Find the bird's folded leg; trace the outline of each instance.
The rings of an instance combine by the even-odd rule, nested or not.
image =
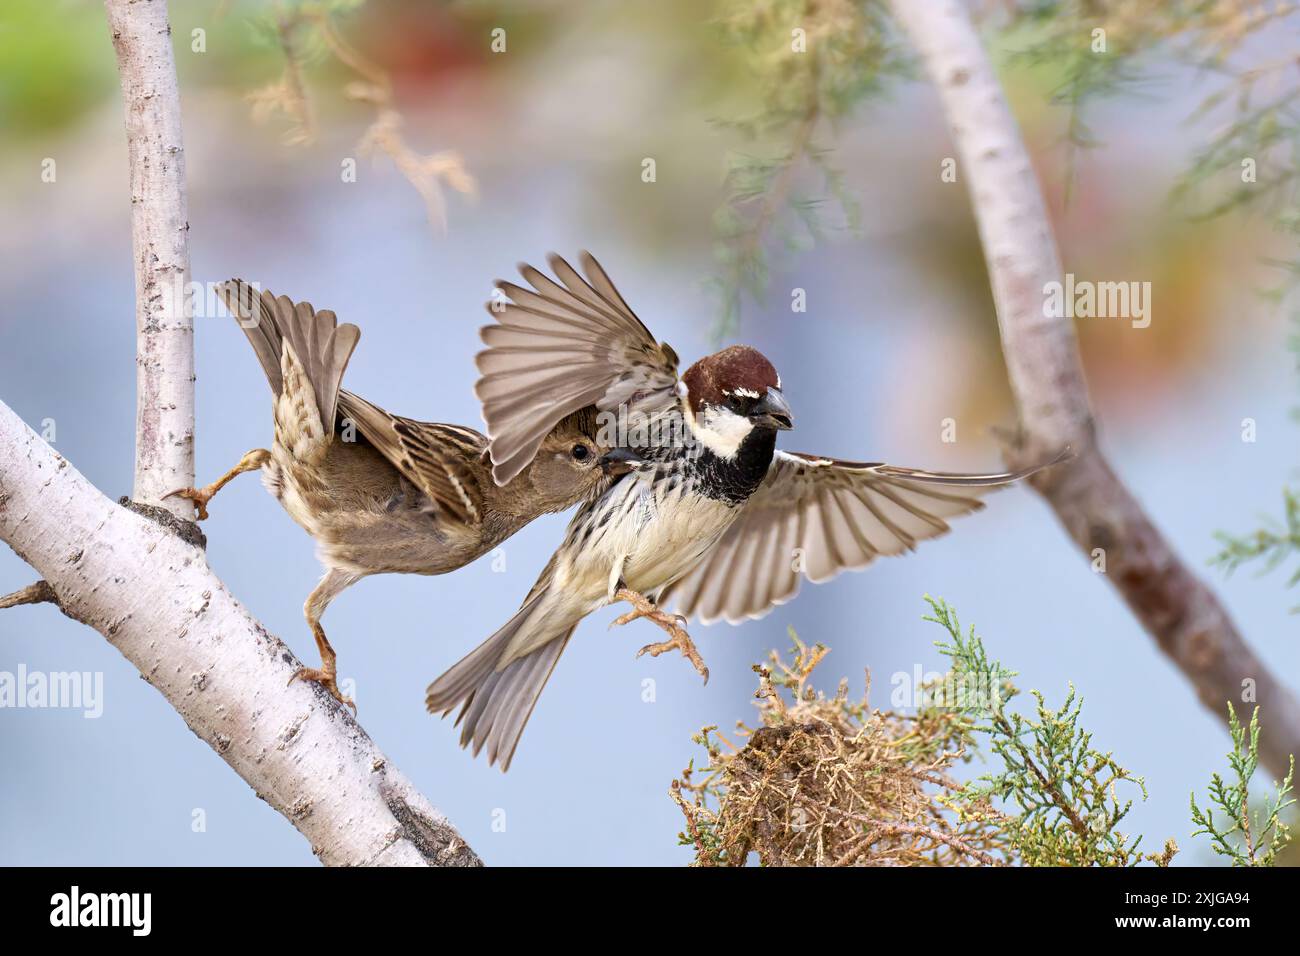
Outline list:
[[[621,587],[614,595],[615,601],[626,601],[633,606],[632,610],[615,619],[610,626],[620,626],[641,618],[652,621],[671,635],[668,641],[649,644],[639,650],[637,656],[648,654],[653,657],[674,649],[679,650],[691,663],[707,684],[709,671],[696,647],[685,628],[686,621],[683,617],[660,610],[653,602],[638,592]]]
[[[292,684],[296,679],[318,683],[342,704],[350,707],[356,714],[356,705],[353,699],[342,695],[337,685],[337,677],[336,654],[328,641],[319,622],[312,624],[312,630],[320,652],[322,661],[320,669],[302,667],[291,676],[288,683]]]
[[[174,490],[166,494],[163,498],[178,496],[191,500],[197,508],[197,519],[201,521],[208,519],[207,504],[220,489],[239,474],[259,469],[272,455],[267,449],[254,449],[243,456],[238,464],[217,480],[202,488],[187,487]]]

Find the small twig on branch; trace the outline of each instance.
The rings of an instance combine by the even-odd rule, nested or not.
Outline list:
[[[6,609],[22,605],[42,603],[58,603],[58,599],[52,587],[46,581],[41,580],[10,594],[0,597],[0,609]]]
[[[1300,704],[1246,643],[1213,592],[1184,564],[1111,467],[1095,440],[1092,410],[1073,329],[1067,317],[1045,317],[1043,306],[1046,284],[1063,280],[1060,258],[1038,182],[1017,125],[964,3],[959,0],[890,0],[894,16],[909,37],[942,101],[972,200],[991,281],[1005,360],[1023,431],[1018,444],[1007,453],[1016,462],[1042,461],[1068,444],[1077,453],[1074,461],[1031,480],[1090,561],[1103,554],[1107,580],[1117,589],[1136,617],[1192,684],[1202,704],[1223,720],[1225,701],[1241,701],[1244,687],[1252,686],[1268,717],[1261,750],[1264,763],[1279,777],[1287,772],[1290,754],[1300,751]]]
[[[322,862],[331,865],[476,865],[480,861],[449,822],[393,767],[348,712],[315,685],[287,684],[300,665],[291,651],[247,612],[207,566],[203,551],[158,522],[107,499],[0,401],[0,537],[41,574],[66,614],[102,633],[175,708],[183,720],[267,802],[306,836]]]
[[[963,856],[974,860],[986,866],[1006,866],[1007,863],[953,835],[934,827],[897,822],[875,820],[860,814],[843,814],[870,827],[862,839],[834,862],[831,866],[842,867],[851,865],[882,837],[902,835],[925,838],[936,844],[947,845]]]
[[[64,613],[102,633],[175,708],[183,720],[265,800],[306,836],[322,862],[333,865],[478,865],[479,859],[450,824],[382,754],[349,713],[317,686],[289,682],[300,666],[291,651],[242,608],[208,566],[189,503],[177,514],[159,497],[170,487],[192,483],[193,393],[192,331],[180,291],[188,272],[179,100],[164,0],[106,0],[125,98],[133,201],[133,236],[136,259],[139,396],[135,501],[111,502],[0,401],[0,537],[45,580],[12,596],[14,604],[37,599],[48,589]]]

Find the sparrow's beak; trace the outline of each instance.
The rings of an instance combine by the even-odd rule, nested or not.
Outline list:
[[[749,417],[755,426],[766,426],[781,430],[787,430],[793,428],[792,412],[788,403],[782,394],[774,388],[769,387],[765,396],[752,407]]]
[[[629,449],[625,448],[616,448],[603,455],[599,460],[600,467],[604,475],[616,477],[623,475],[635,470],[642,462],[641,458]]]

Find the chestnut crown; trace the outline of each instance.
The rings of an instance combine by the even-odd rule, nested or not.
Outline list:
[[[765,396],[769,389],[780,389],[780,379],[776,370],[768,359],[752,347],[737,344],[705,357],[692,365],[682,376],[692,413],[698,417],[705,406],[728,407],[734,404],[742,405]]]

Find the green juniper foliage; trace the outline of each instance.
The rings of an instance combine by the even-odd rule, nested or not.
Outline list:
[[[1295,188],[1300,179],[1300,116],[1295,109],[1300,87],[1291,55],[1283,55],[1268,63],[1240,52],[1260,38],[1294,29],[1300,6],[1291,2],[1255,3],[1244,0],[1179,0],[1158,4],[1136,4],[1126,0],[1024,0],[1005,5],[994,15],[1011,50],[1011,65],[1024,64],[1053,72],[1052,100],[1069,110],[1065,137],[1073,158],[1074,150],[1101,145],[1085,115],[1099,100],[1138,92],[1145,86],[1165,81],[1160,64],[1193,67],[1214,86],[1188,120],[1212,129],[1207,145],[1195,155],[1173,195],[1184,201],[1207,185],[1223,192],[1200,215],[1217,216],[1240,206],[1269,207],[1283,224],[1295,223]],[[1254,161],[1257,177],[1248,181],[1241,176],[1244,157]]]
[[[1283,487],[1283,517],[1281,521],[1271,517],[1265,518],[1263,526],[1241,536],[1218,531],[1215,536],[1222,549],[1210,559],[1211,565],[1220,567],[1228,575],[1246,564],[1262,560],[1259,571],[1262,576],[1276,569],[1300,550],[1300,494],[1288,487]],[[1296,357],[1300,367],[1300,334],[1293,334],[1288,342],[1288,347]],[[1287,586],[1291,587],[1300,582],[1300,566],[1288,579]],[[1300,409],[1293,409],[1293,417],[1300,418]],[[1291,612],[1300,611],[1298,605]]]
[[[760,723],[755,729],[739,723],[740,747],[709,726],[693,739],[707,750],[703,767],[692,761],[670,791],[688,822],[679,841],[696,849],[695,866],[742,865],[755,856],[762,865],[946,865],[1167,866],[1179,848],[1170,838],[1159,853],[1140,850],[1142,839],[1119,830],[1136,797],[1146,798],[1145,783],[1092,744],[1092,735],[1080,726],[1082,701],[1072,687],[1056,709],[1036,690],[1028,714],[1016,707],[1015,672],[990,657],[973,627],[964,630],[953,607],[926,595],[931,613],[925,617],[948,632],[936,646],[951,664],[948,674],[923,686],[913,713],[871,708],[868,695],[852,701],[844,680],[833,697],[814,690],[809,677],[829,651],[822,645],[807,646],[791,631],[794,646],[788,662],[773,651],[766,666],[758,665]],[[1191,798],[1192,837],[1208,836],[1215,851],[1236,865],[1273,866],[1291,838],[1284,814],[1297,803],[1291,796],[1295,762],[1272,799],[1251,810],[1249,783],[1258,766],[1259,711],[1244,729],[1229,703],[1231,780],[1213,774],[1205,810]],[[974,780],[958,781],[953,770],[981,755],[998,768]]]
[[[989,658],[973,627],[964,635],[955,611],[946,602],[926,596],[932,612],[926,618],[949,632],[950,641],[936,645],[951,662],[953,676],[977,678],[973,683],[994,688],[985,708],[965,710],[973,720],[971,731],[982,736],[1003,765],[1001,770],[981,777],[943,800],[960,816],[983,811],[992,798],[1015,810],[1003,816],[1003,824],[1021,862],[1028,865],[1129,866],[1144,860],[1168,861],[1139,852],[1140,837],[1131,840],[1117,829],[1133,802],[1118,795],[1121,783],[1146,799],[1145,783],[1117,763],[1110,752],[1103,753],[1092,747],[1092,735],[1078,726],[1082,703],[1072,685],[1061,708],[1050,709],[1039,691],[1030,691],[1036,702],[1033,715],[1026,716],[1008,707],[1018,693],[1009,680],[1015,674]]]
[[[926,708],[914,716],[872,710],[866,700],[851,701],[844,681],[833,697],[816,691],[807,681],[828,650],[823,645],[806,646],[792,633],[794,649],[788,662],[774,652],[767,666],[758,666],[761,727],[737,729],[748,740],[740,750],[713,726],[693,738],[708,752],[705,766],[689,765],[670,790],[688,823],[679,840],[694,847],[698,866],[739,866],[755,856],[762,865],[998,865],[1006,862],[1010,852],[994,812],[960,821],[935,799],[935,788],[952,791],[962,786],[946,770],[964,755],[969,741],[965,722],[943,708]]]
[[[714,121],[717,126],[738,136],[746,145],[730,154],[724,185],[725,199],[715,215],[717,274],[709,281],[721,303],[714,337],[721,340],[736,330],[744,294],[759,300],[766,290],[770,270],[769,247],[775,245],[791,250],[820,239],[827,228],[827,199],[839,214],[835,226],[852,233],[858,228],[859,210],[826,150],[815,145],[817,130],[844,117],[907,70],[891,35],[882,0],[724,0],[717,22],[725,42],[743,52],[758,106],[744,118]],[[820,195],[802,195],[800,175],[808,171],[820,178]]]
[[[1143,782],[1091,745],[1091,735],[1079,727],[1081,702],[1072,688],[1060,709],[1051,709],[1036,691],[1032,715],[1013,710],[1015,673],[989,657],[974,628],[964,632],[954,610],[945,602],[927,597],[933,621],[947,630],[948,640],[936,645],[951,663],[949,674],[924,686],[915,712],[884,711],[848,697],[846,681],[832,698],[813,690],[808,677],[828,651],[820,645],[809,648],[797,639],[789,664],[774,653],[760,672],[759,706],[762,726],[737,728],[749,742],[737,748],[710,726],[694,739],[708,751],[704,767],[689,766],[671,790],[688,823],[680,841],[696,849],[696,865],[742,865],[754,854],[763,865],[1070,865],[1130,866],[1143,862],[1167,865],[1178,849],[1171,839],[1160,853],[1141,853],[1139,843],[1117,829],[1138,794],[1145,798]],[[973,781],[959,781],[952,772],[982,751],[1001,764],[1000,769]]]
[[[1145,28],[1106,30],[1107,18],[1098,15],[1096,3],[1039,1],[1014,5],[1004,26],[1003,40],[1010,49],[1008,64],[1051,74],[1051,101],[1068,111],[1063,138],[1066,151],[1065,196],[1069,201],[1079,151],[1100,146],[1102,141],[1093,131],[1087,114],[1092,103],[1131,92],[1141,84],[1140,57],[1152,41]]]
[[[1229,575],[1242,565],[1262,559],[1261,574],[1274,570],[1300,549],[1300,495],[1288,488],[1283,488],[1284,522],[1268,519],[1266,525],[1246,535],[1236,536],[1221,532],[1215,534],[1223,549],[1211,559],[1211,563],[1220,567]],[[1288,579],[1288,587],[1300,582],[1300,567]]]
[[[1158,4],[1138,4],[1122,0],[1024,0],[1008,5],[1001,15],[1008,39],[1018,49],[1011,59],[1058,72],[1053,97],[1068,108],[1066,190],[1068,202],[1078,150],[1101,145],[1085,120],[1085,113],[1097,100],[1135,91],[1144,83],[1169,81],[1160,74],[1162,64],[1193,68],[1212,87],[1187,120],[1207,137],[1203,146],[1195,150],[1169,198],[1201,221],[1237,211],[1262,214],[1272,222],[1287,253],[1262,259],[1277,270],[1278,280],[1259,293],[1280,306],[1292,297],[1300,278],[1300,107],[1300,77],[1290,51],[1291,37],[1300,18],[1300,5],[1293,2],[1262,3],[1249,0],[1179,0]]]
[[[1241,54],[1244,47],[1296,25],[1300,5],[1290,2],[1254,3],[1243,0],[1181,0],[1156,4],[1117,0],[1012,0],[976,7],[982,24],[1007,52],[1008,66],[1025,66],[1049,76],[1052,101],[1066,109],[1066,197],[1068,202],[1079,151],[1101,145],[1090,115],[1095,104],[1166,80],[1160,65],[1192,67],[1216,84],[1188,120],[1209,130],[1207,144],[1192,157],[1171,198],[1186,204],[1206,191],[1212,192],[1197,217],[1218,216],[1240,208],[1264,211],[1288,240],[1300,240],[1300,75],[1286,52],[1267,63]],[[897,80],[915,74],[908,49],[899,38],[882,0],[720,0],[723,36],[746,54],[762,108],[745,119],[723,123],[755,146],[734,153],[725,178],[726,199],[716,215],[718,273],[710,281],[721,300],[716,339],[735,332],[744,295],[759,300],[766,292],[770,270],[769,245],[793,250],[823,237],[826,207],[835,207],[848,231],[856,231],[857,207],[831,160],[830,149],[813,142],[822,120],[845,118]],[[1282,270],[1283,281],[1265,294],[1281,301],[1300,278],[1299,255],[1269,260]],[[804,165],[822,174],[821,189],[797,195],[797,173]],[[793,49],[791,30],[805,30],[804,52]]]
[[[1261,808],[1251,811],[1249,803],[1249,783],[1258,766],[1259,708],[1254,708],[1248,730],[1242,726],[1231,703],[1228,703],[1229,727],[1234,748],[1227,754],[1233,780],[1227,782],[1217,772],[1212,775],[1209,787],[1210,803],[1203,812],[1197,805],[1194,792],[1190,799],[1192,820],[1197,828],[1192,835],[1209,835],[1215,853],[1229,858],[1233,866],[1273,866],[1278,853],[1290,842],[1290,828],[1279,814],[1297,803],[1291,795],[1294,772],[1294,755],[1285,779],[1277,787],[1276,797],[1271,801],[1265,800]],[[1215,819],[1213,806],[1222,810],[1222,818]]]

